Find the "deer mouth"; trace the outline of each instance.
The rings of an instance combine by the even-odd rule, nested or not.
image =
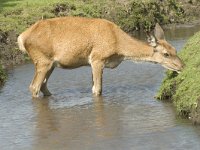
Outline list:
[[[176,73],[181,73],[182,67],[181,68],[168,66],[169,65],[161,65],[164,67],[169,70],[174,71],[178,72]]]

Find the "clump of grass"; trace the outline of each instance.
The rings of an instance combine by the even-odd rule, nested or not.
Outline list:
[[[3,70],[1,63],[0,66],[0,86],[4,84],[6,79],[7,79],[7,75],[4,69]]]
[[[167,75],[163,82],[161,87],[157,95],[157,98],[163,100],[168,100],[173,101],[174,104],[177,110],[178,114],[185,117],[189,117],[190,116],[192,111],[198,107],[199,109],[198,103],[198,99],[200,99],[200,49],[199,51],[200,43],[200,32],[198,32],[190,39],[189,40],[186,45],[183,49],[179,54],[179,55],[185,64],[185,68],[184,69],[180,74],[176,74],[170,71],[167,72]]]

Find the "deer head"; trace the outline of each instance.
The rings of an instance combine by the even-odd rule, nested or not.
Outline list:
[[[157,23],[154,30],[154,36],[152,35],[148,35],[148,41],[149,45],[153,47],[154,50],[153,51],[152,60],[155,62],[160,64],[164,67],[170,70],[171,70],[175,71],[179,73],[183,68],[183,64],[181,60],[177,55],[176,49],[165,40],[165,37],[164,32],[160,25]]]

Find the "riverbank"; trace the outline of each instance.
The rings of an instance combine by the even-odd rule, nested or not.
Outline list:
[[[49,18],[65,16],[76,16],[89,17],[104,18],[114,22],[127,32],[132,32],[138,30],[151,30],[155,23],[157,22],[163,25],[176,24],[190,23],[192,21],[196,20],[199,15],[198,11],[200,2],[193,0],[189,1],[171,0],[165,0],[161,1],[151,0],[144,0],[140,1],[136,0],[131,1],[125,0],[118,0],[114,1],[110,0],[99,0],[95,1],[89,0],[72,0],[66,1],[62,0],[42,1],[37,0],[33,1],[26,0],[16,1],[6,1],[1,1],[0,10],[0,78],[0,85],[5,81],[5,69],[8,66],[22,63],[26,61],[27,57],[19,51],[16,42],[16,37],[23,31],[32,24],[38,20]],[[191,7],[195,8],[195,12],[193,9],[187,9]]]
[[[195,124],[199,124],[200,122],[200,85],[200,78],[199,80],[200,74],[200,53],[199,49],[200,45],[200,32],[199,32],[194,35],[194,36],[190,38],[185,46],[181,51],[179,55],[185,64],[185,67],[183,71],[179,74],[176,73],[168,70],[166,78],[163,81],[162,85],[157,96],[158,99],[173,102],[173,103],[176,108],[178,116],[179,115],[183,117],[191,119]]]

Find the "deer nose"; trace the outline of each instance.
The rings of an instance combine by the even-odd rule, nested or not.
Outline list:
[[[180,69],[177,71],[181,71],[180,72],[184,69],[185,65],[181,59],[179,57],[178,59],[179,63],[175,65]]]

